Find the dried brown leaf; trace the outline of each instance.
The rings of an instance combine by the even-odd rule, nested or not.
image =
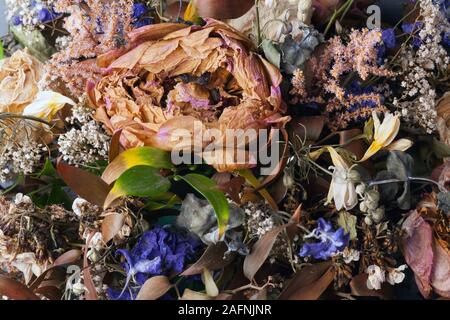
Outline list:
[[[78,168],[65,164],[61,162],[58,162],[57,167],[57,171],[59,175],[63,180],[75,193],[89,202],[98,206],[103,207],[104,202],[111,188],[99,177],[93,174]]]
[[[117,213],[112,213],[114,214],[110,214],[105,217],[102,223],[101,230],[103,241],[106,243],[113,239],[120,231],[123,226],[125,222],[125,216],[121,214]]]
[[[282,231],[286,229],[287,225],[283,225],[275,228],[271,230],[262,236],[254,245],[250,254],[245,258],[243,268],[245,276],[252,281],[255,275],[264,263],[269,255],[276,240],[278,236]]]
[[[136,300],[155,300],[159,298],[169,291],[172,286],[169,280],[166,276],[156,276],[147,280],[142,287],[139,292],[137,296]]]
[[[234,255],[230,254],[224,258],[224,255],[227,250],[227,245],[223,242],[218,242],[220,243],[210,245],[205,251],[198,261],[191,266],[180,275],[187,276],[201,274],[206,267],[209,270],[216,270],[220,269],[224,267],[234,259]]]
[[[12,279],[0,275],[0,294],[14,300],[40,300],[38,296],[30,289],[24,285]]]
[[[307,266],[300,270],[289,283],[286,288],[281,294],[279,298],[281,300],[317,300],[329,286],[332,282],[335,276],[335,271],[331,261],[328,261]]]

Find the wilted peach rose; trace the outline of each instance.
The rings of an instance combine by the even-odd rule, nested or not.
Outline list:
[[[103,122],[111,132],[122,130],[121,143],[126,148],[141,146],[152,146],[171,151],[176,147],[170,136],[175,130],[181,128],[193,133],[197,131],[199,122],[202,129],[216,129],[223,134],[226,129],[262,129],[274,125],[283,125],[290,118],[282,116],[284,109],[279,86],[282,78],[278,70],[258,55],[250,51],[253,47],[249,40],[227,25],[209,18],[205,26],[188,26],[181,24],[160,24],[147,26],[133,31],[129,47],[110,52],[98,58],[98,64],[105,69],[105,75],[99,82],[89,85],[88,91],[91,101],[97,109],[96,120]],[[234,169],[223,165],[215,165],[218,170],[223,171]]]
[[[38,88],[37,84],[43,74],[43,66],[37,59],[33,57],[26,51],[17,51],[9,58],[0,61],[0,95],[2,98],[0,101],[0,112],[6,112],[21,113],[26,106],[34,100],[38,92]]]

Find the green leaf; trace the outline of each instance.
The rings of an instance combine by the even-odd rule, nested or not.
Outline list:
[[[149,211],[156,211],[166,209],[170,209],[177,205],[179,205],[182,203],[180,198],[176,195],[172,193],[165,193],[160,196],[154,197],[153,197],[147,202],[146,207]]]
[[[136,166],[147,166],[158,169],[173,169],[174,167],[171,161],[171,153],[152,147],[137,147],[126,151],[117,156],[111,164],[107,167],[102,176],[102,179],[108,184],[110,184],[120,177],[127,170]]]
[[[364,130],[364,134],[366,139],[368,143],[371,143],[373,141],[374,131],[374,122],[373,118],[371,118],[365,123]]]
[[[40,178],[44,176],[53,177],[58,177],[58,176],[57,172],[50,159],[47,158],[43,168],[39,174],[38,173],[38,178]]]
[[[4,52],[3,43],[1,39],[0,40],[0,60],[4,59]]]
[[[26,30],[20,26],[10,26],[10,29],[14,36],[17,41],[25,47],[27,47],[32,55],[42,62],[47,61],[55,51],[53,47],[51,46],[43,35],[39,30],[31,30],[33,31]]]
[[[219,231],[219,236],[221,239],[225,232],[226,228],[228,224],[230,213],[229,205],[224,193],[219,189],[217,183],[213,180],[209,178],[202,175],[196,174],[190,174],[183,176],[177,176],[186,182],[205,197],[211,204],[215,211],[218,223]]]
[[[408,154],[404,152],[400,151],[391,151],[388,157],[386,165],[389,172],[395,176],[400,180],[405,181],[409,181],[413,168],[414,163],[414,159]]]
[[[410,179],[414,164],[414,160],[411,155],[404,152],[398,151],[391,151],[388,157],[386,165],[389,173],[394,176],[398,179],[403,181],[404,188],[402,194],[396,199],[400,209],[405,210],[410,209],[411,205]]]
[[[442,158],[450,157],[450,146],[442,142],[435,138],[434,137],[432,147],[434,152],[439,159],[444,159]]]
[[[356,239],[357,237],[356,225],[357,221],[357,217],[347,212],[343,211],[339,213],[338,221],[338,225],[343,228],[346,233],[351,235],[350,236],[350,240]]]
[[[119,177],[107,197],[105,201],[104,207],[107,208],[117,199],[124,196],[150,197],[154,196],[158,196],[167,192],[171,186],[169,179],[161,175],[158,169],[147,166],[137,166],[128,170]]]
[[[264,40],[263,40],[261,44],[266,58],[270,62],[275,66],[280,69],[281,61],[281,54],[273,44],[271,40],[266,39]]]

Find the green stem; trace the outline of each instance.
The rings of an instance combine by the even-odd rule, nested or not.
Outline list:
[[[325,37],[331,28],[332,26],[338,18],[340,16],[343,14],[347,14],[346,13],[349,8],[353,3],[354,0],[347,0],[338,10],[334,12],[335,13],[331,16],[330,20],[327,25],[323,34],[324,36]]]
[[[259,0],[256,0],[255,4],[256,6],[256,15],[257,33],[257,42],[258,48],[259,48],[262,42],[261,29],[260,15],[259,6]]]

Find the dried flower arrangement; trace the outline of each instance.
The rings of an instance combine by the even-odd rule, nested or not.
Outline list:
[[[450,298],[450,95],[450,3],[446,0],[407,0],[394,21],[382,20],[378,27],[369,27],[364,9],[373,1],[333,0],[246,1],[238,8],[227,1],[201,1],[23,0],[6,2],[11,33],[4,40],[0,58],[0,298],[9,299],[89,300],[224,299],[268,300],[361,299],[369,297],[388,299],[411,297],[419,299]],[[270,151],[276,164],[267,171],[264,153]],[[175,162],[182,153],[185,162]]]

